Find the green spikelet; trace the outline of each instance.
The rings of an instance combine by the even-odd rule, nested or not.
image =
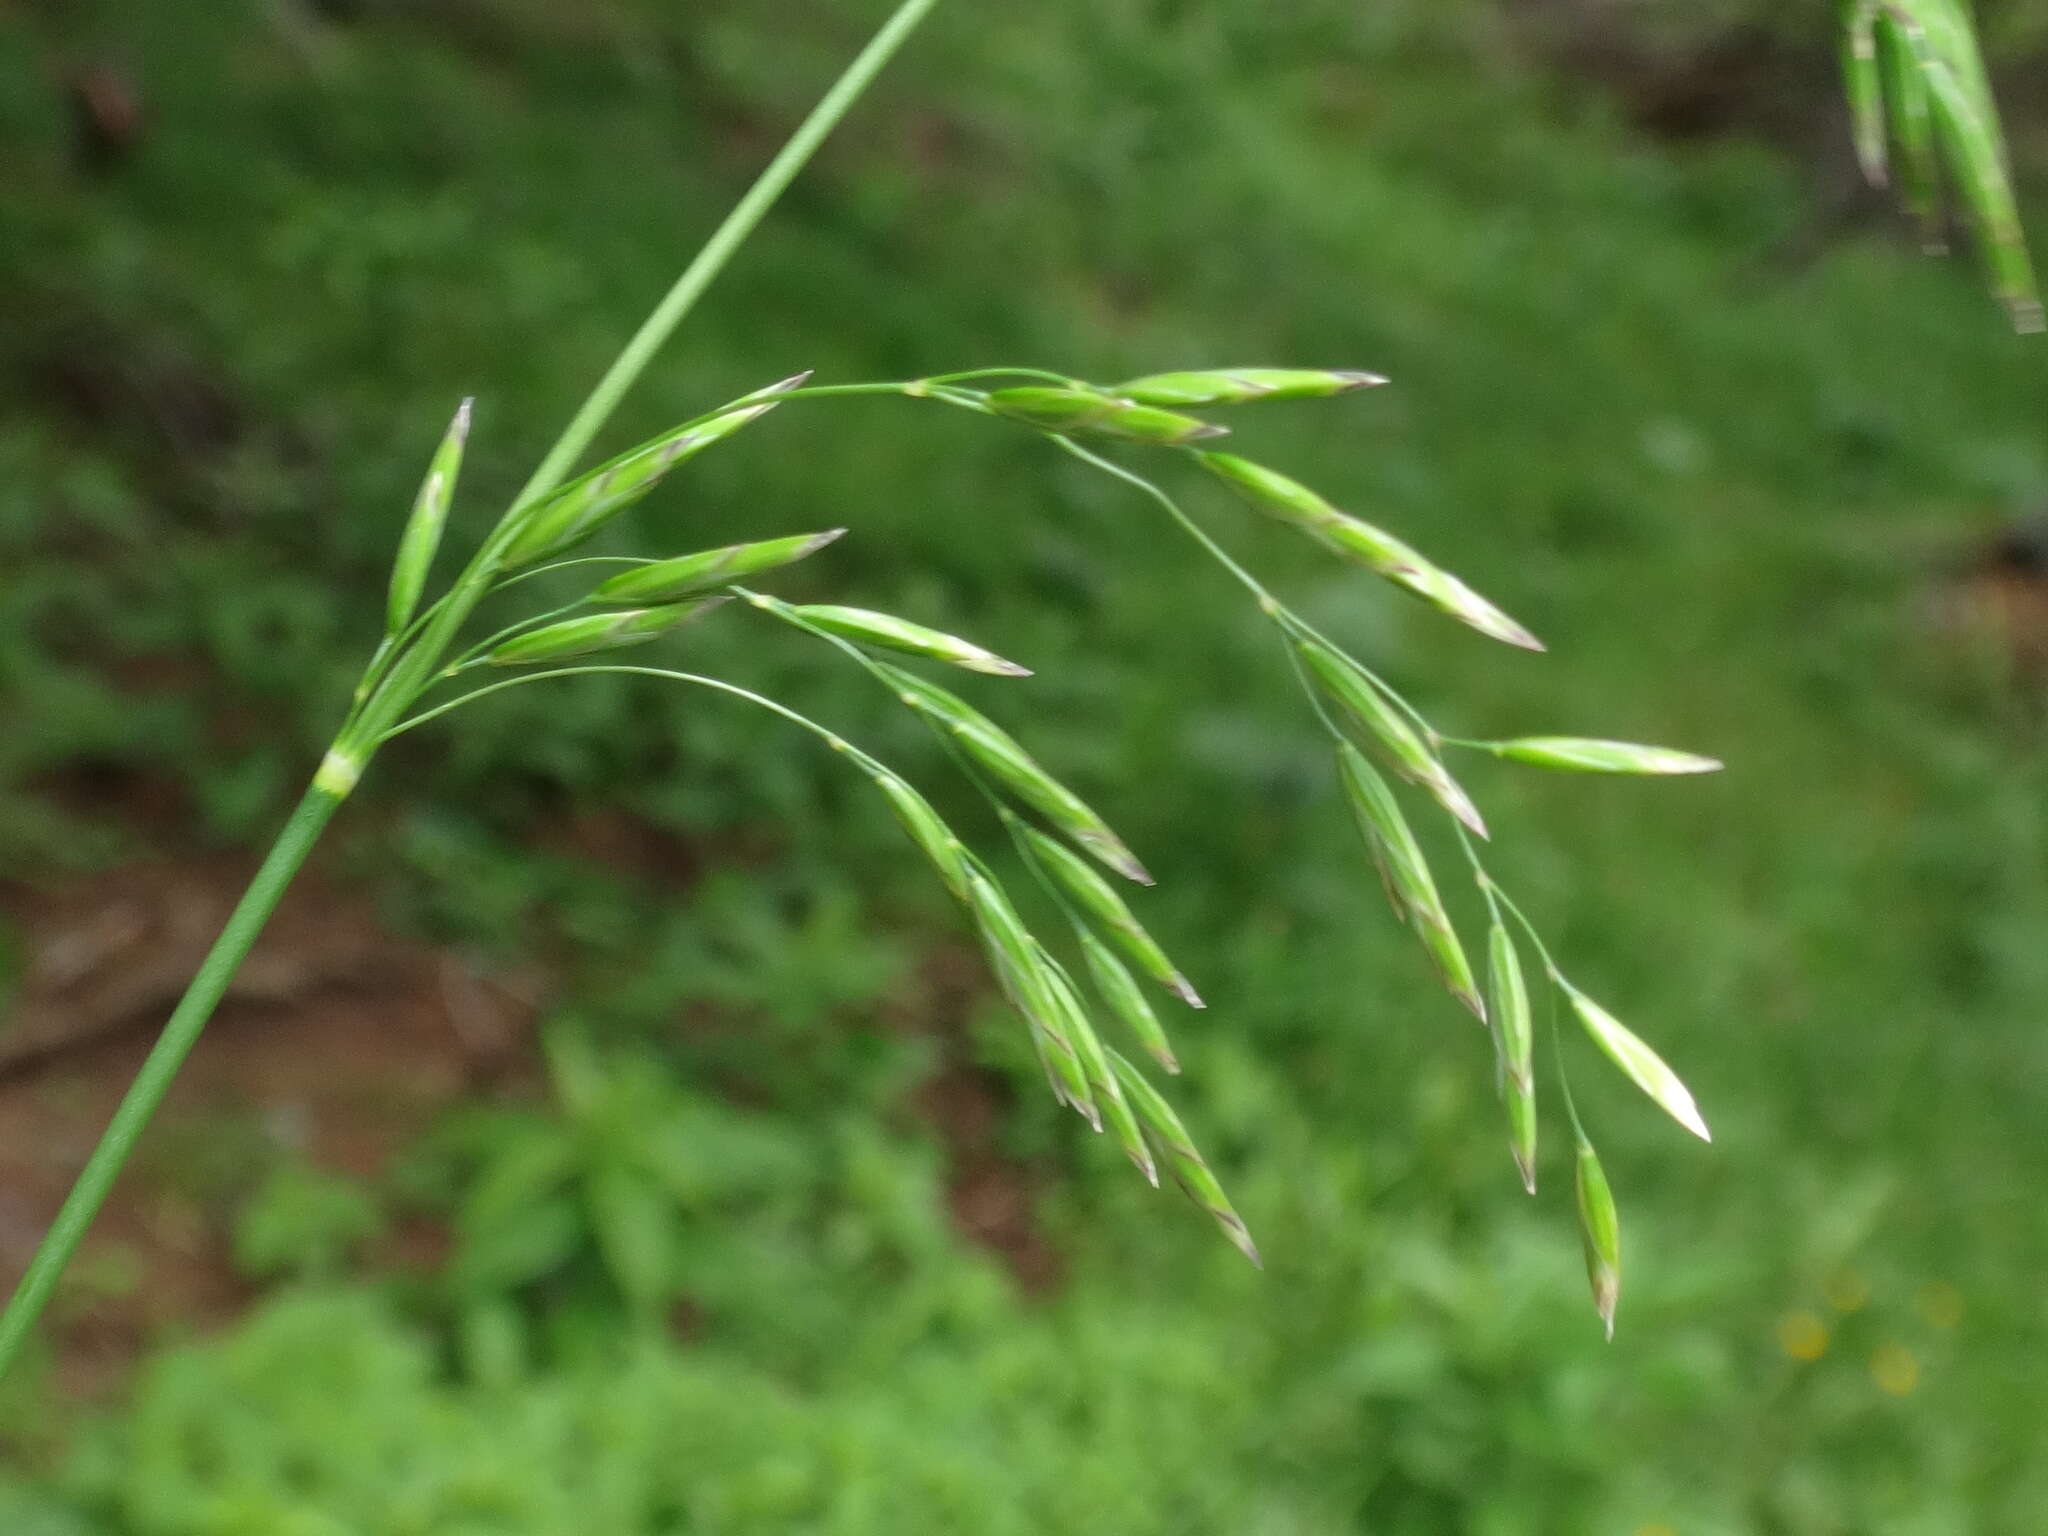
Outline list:
[[[1110,1062],[1139,1121],[1181,1189],[1214,1219],[1229,1240],[1256,1266],[1262,1267],[1262,1260],[1248,1230],[1175,1111],[1133,1064],[1116,1052],[1109,1051]]]
[[[1372,743],[1399,776],[1424,788],[1442,807],[1482,838],[1488,835],[1486,825],[1476,805],[1418,732],[1389,701],[1378,685],[1347,657],[1313,639],[1302,636],[1296,643],[1299,656],[1320,688],[1358,733]]]
[[[1064,1018],[1037,945],[1008,900],[991,879],[971,867],[965,873],[968,906],[975,917],[990,963],[1006,996],[1026,1022],[1056,1098],[1073,1107],[1100,1130],[1101,1118],[1073,1043],[1066,1032]]]
[[[1082,1001],[1065,972],[1040,949],[1038,957],[1051,994],[1102,1118],[1134,1165],[1155,1188],[1159,1182],[1156,1164]]]
[[[1356,749],[1346,742],[1339,747],[1340,779],[1361,833],[1375,853],[1384,876],[1413,924],[1446,989],[1484,1022],[1487,1015],[1469,962],[1443,903],[1435,879],[1389,786]]]
[[[1290,399],[1322,398],[1387,383],[1385,377],[1362,371],[1264,368],[1236,368],[1223,370],[1181,371],[1151,375],[1114,387],[1109,393],[1147,406],[1184,409]]]
[[[1178,1074],[1181,1067],[1154,1009],[1127,968],[1096,935],[1080,929],[1078,939],[1098,994],[1144,1049],[1166,1072]]]
[[[667,634],[723,604],[728,599],[712,598],[643,609],[606,612],[559,621],[504,641],[491,650],[485,658],[492,666],[532,665],[646,643]]]
[[[933,864],[949,891],[959,900],[967,900],[966,870],[960,841],[923,796],[905,781],[893,774],[881,773],[872,777],[905,830]]]
[[[1621,1278],[1618,1214],[1606,1174],[1591,1143],[1581,1133],[1576,1140],[1575,1194],[1590,1286],[1607,1338],[1612,1339]]]
[[[1050,432],[1062,434],[1085,433],[1159,446],[1177,446],[1226,434],[1228,429],[1190,417],[1081,388],[1027,386],[996,390],[987,397],[988,407],[998,415]]]
[[[1567,983],[1559,981],[1575,1014],[1598,1046],[1648,1097],[1687,1130],[1704,1141],[1712,1141],[1711,1133],[1686,1085],[1655,1051],[1598,1003]]]
[[[1541,642],[1526,628],[1451,573],[1440,568],[1398,538],[1341,511],[1306,486],[1266,467],[1233,455],[1205,451],[1197,456],[1202,465],[1260,512],[1302,530],[1346,558],[1363,565],[1450,616],[1488,636],[1525,649],[1543,650]]]
[[[1563,771],[1649,775],[1685,775],[1718,771],[1724,766],[1719,760],[1672,749],[1617,741],[1568,737],[1530,737],[1471,744],[1502,759]]]
[[[1013,737],[950,692],[900,668],[880,663],[877,668],[906,706],[924,713],[950,735],[968,755],[1026,805],[1040,813],[1063,834],[1111,870],[1139,884],[1153,884],[1150,874],[1096,812],[1043,769]]]
[[[728,546],[651,563],[609,578],[593,590],[587,600],[595,604],[633,606],[672,602],[806,558],[841,537],[847,530],[839,528],[822,532]]]
[[[1031,827],[1023,827],[1023,837],[1042,868],[1126,955],[1154,980],[1193,1007],[1203,1007],[1202,1001],[1155,940],[1143,929],[1119,894],[1089,865],[1065,845]]]
[[[516,513],[515,529],[499,557],[501,568],[510,572],[553,557],[586,540],[617,515],[650,493],[670,471],[773,409],[776,401],[765,400],[724,413],[693,427],[666,434],[621,455],[571,481]],[[773,388],[794,387],[794,380]]]
[[[1509,1121],[1511,1151],[1526,1191],[1535,1194],[1537,1137],[1536,1090],[1533,1069],[1533,1026],[1526,981],[1517,950],[1505,925],[1496,920],[1490,928],[1488,948],[1489,1014],[1496,1031],[1501,1070],[1501,1090]]]
[[[444,531],[459,474],[471,422],[473,399],[463,399],[433,458],[417,494],[394,561],[388,595],[387,634],[394,637],[408,625],[416,610]]]
[[[864,609],[835,605],[790,606],[788,612],[828,633],[865,645],[936,659],[972,671],[1008,677],[1030,676],[1030,670],[971,642],[895,616]]]

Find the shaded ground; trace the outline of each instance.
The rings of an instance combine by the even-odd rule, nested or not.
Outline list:
[[[315,878],[295,887],[231,991],[97,1227],[58,1315],[66,1379],[81,1390],[102,1384],[158,1326],[182,1319],[217,1324],[250,1297],[227,1260],[225,1207],[267,1161],[290,1149],[325,1167],[368,1176],[453,1099],[506,1070],[526,1035],[533,1005],[449,957],[382,932],[361,901]],[[49,893],[9,892],[5,906],[27,940],[24,980],[0,1054],[0,1272],[18,1273],[248,873],[242,859],[196,859],[118,869]]]
[[[235,982],[96,1227],[52,1315],[62,1383],[84,1395],[112,1386],[137,1352],[166,1327],[218,1327],[258,1295],[229,1258],[231,1211],[264,1168],[286,1154],[356,1177],[372,1177],[455,1100],[473,1094],[533,1089],[532,1030],[549,987],[543,976],[484,974],[455,953],[402,939],[381,924],[362,895],[314,871],[294,886]],[[0,885],[0,912],[22,936],[22,977],[0,1040],[0,1279],[18,1275],[253,867],[246,855],[193,855],[115,869],[48,889]],[[898,1027],[937,1033],[947,1042],[911,1107],[948,1149],[950,1210],[962,1234],[1000,1254],[1029,1291],[1055,1284],[1060,1264],[1035,1221],[1036,1181],[997,1147],[1007,1105],[998,1079],[970,1063],[959,1031],[983,979],[966,957],[941,953],[926,964]],[[649,830],[580,819],[544,839],[633,873],[654,859],[666,880],[682,879],[698,861]],[[377,1262],[401,1268],[435,1263],[443,1247],[438,1232],[419,1223],[398,1228]],[[132,786],[127,809],[144,819],[165,807],[143,786]]]

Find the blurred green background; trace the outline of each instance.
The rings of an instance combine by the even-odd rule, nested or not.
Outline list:
[[[1383,370],[1394,388],[1238,417],[1239,441],[1445,560],[1551,640],[1540,658],[1492,647],[1188,485],[1210,527],[1455,730],[1620,735],[1724,756],[1711,781],[1598,781],[1475,766],[1504,876],[1581,982],[1664,1049],[1702,1098],[1718,1141],[1694,1146],[1587,1056],[1575,1079],[1621,1201],[1627,1278],[1613,1345],[1590,1314],[1555,1122],[1533,1202],[1508,1162],[1485,1048],[1390,919],[1329,783],[1323,746],[1255,614],[1151,509],[1020,434],[890,401],[789,408],[689,468],[611,539],[660,551],[843,524],[853,532],[780,586],[959,627],[1039,673],[967,689],[1104,810],[1162,878],[1142,910],[1212,1003],[1179,1023],[1179,1099],[1266,1251],[1260,1274],[1052,1102],[944,901],[864,784],[767,718],[617,680],[509,694],[381,758],[192,1065],[25,1369],[0,1390],[0,1527],[13,1536],[893,1532],[1339,1533],[2024,1533],[2044,1528],[2048,923],[2040,721],[2048,559],[2008,529],[2048,487],[2048,353],[2009,333],[1968,258],[1931,262],[1851,180],[1825,7],[1317,0],[955,0],[893,70],[627,404],[613,446],[801,367],[832,381],[1024,362],[1105,378],[1181,365],[1300,362]],[[292,800],[374,638],[401,511],[456,399],[479,397],[457,525],[478,532],[670,276],[885,8],[876,0],[223,0],[199,7],[102,0],[0,8],[0,989],[0,1274],[15,1274],[247,863]],[[694,665],[772,690],[903,763],[969,828],[988,823],[889,702],[796,638],[720,620],[681,640]],[[2024,182],[2048,160],[2039,6],[1986,7]]]

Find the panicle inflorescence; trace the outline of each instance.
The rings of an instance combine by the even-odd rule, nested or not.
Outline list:
[[[1251,504],[1482,633],[1525,649],[1542,649],[1530,630],[1407,543],[1290,478],[1247,459],[1193,448],[1228,430],[1185,411],[1327,397],[1386,382],[1360,370],[1229,367],[1151,373],[1109,388],[1034,369],[985,369],[918,380],[805,388],[805,374],[745,395],[565,483],[565,476],[653,357],[836,125],[933,9],[936,0],[901,0],[616,357],[497,526],[441,597],[421,608],[450,513],[471,416],[465,400],[433,456],[401,538],[388,586],[384,634],[304,798],[177,1008],[0,1316],[0,1372],[12,1361],[267,915],[380,744],[476,699],[525,683],[593,672],[657,677],[750,702],[812,733],[869,777],[981,932],[999,984],[1024,1018],[1059,1099],[1112,1130],[1148,1180],[1164,1167],[1255,1263],[1251,1237],[1179,1118],[1128,1060],[1102,1044],[1073,975],[1024,923],[990,871],[903,777],[815,720],[728,679],[644,665],[541,666],[660,638],[711,607],[714,587],[807,558],[841,530],[650,560],[597,556],[634,567],[573,602],[502,629],[448,660],[480,605],[509,586],[578,562],[554,558],[600,532],[680,465],[789,398],[868,393],[937,402],[1037,428],[1067,453],[1147,495],[1249,592],[1277,627],[1318,717],[1338,744],[1338,775],[1399,918],[1414,927],[1452,991],[1491,1024],[1516,1165],[1533,1193],[1537,1139],[1530,1000],[1510,920],[1541,959],[1555,1025],[1560,995],[1599,1049],[1664,1110],[1704,1139],[1708,1132],[1689,1091],[1657,1054],[1563,975],[1531,921],[1483,867],[1466,831],[1486,832],[1476,804],[1441,764],[1444,745],[1566,771],[1667,775],[1711,771],[1713,759],[1629,743],[1547,735],[1469,742],[1440,735],[1407,700],[1302,621],[1151,480],[1076,440],[1180,451]],[[832,605],[794,607],[733,589],[761,609],[843,649],[939,730],[963,769],[998,806],[1023,856],[1070,919],[1099,998],[1168,1072],[1179,1067],[1148,1002],[1111,944],[1192,1004],[1198,1000],[1121,901],[1066,844],[1143,884],[1151,878],[1095,814],[1004,733],[952,696],[875,661],[867,648],[902,651],[1001,676],[1025,671],[979,646],[891,615]],[[1873,182],[1888,178],[1896,139],[1905,201],[1936,240],[1943,159],[1980,229],[1995,285],[2021,331],[2044,325],[1990,84],[1965,0],[1844,0],[1845,67],[1859,160]],[[1355,736],[1444,810],[1488,913],[1488,1004],[1481,1002],[1452,917],[1393,791],[1352,741]],[[1620,1281],[1618,1219],[1609,1183],[1573,1102],[1559,1047],[1557,1083],[1574,1135],[1578,1213],[1596,1308],[1611,1338]],[[410,713],[442,682],[488,665],[521,671]],[[1019,819],[1005,795],[1046,824]]]
[[[1487,819],[1445,762],[1446,748],[1468,749],[1505,761],[1564,771],[1653,775],[1705,773],[1721,766],[1710,757],[1624,742],[1557,735],[1472,742],[1442,735],[1410,703],[1355,657],[1303,620],[1220,547],[1157,482],[1078,445],[1079,436],[1121,438],[1138,447],[1184,449],[1195,464],[1258,511],[1303,533],[1483,635],[1533,652],[1544,649],[1531,630],[1398,536],[1345,510],[1298,480],[1244,457],[1193,446],[1214,433],[1185,410],[1334,395],[1385,381],[1358,371],[1226,368],[1153,374],[1105,388],[1080,381],[995,390],[970,405],[1039,428],[1080,459],[1146,492],[1246,588],[1283,638],[1317,715],[1337,742],[1337,777],[1398,920],[1411,927],[1447,990],[1490,1027],[1512,1154],[1520,1180],[1533,1194],[1537,1181],[1538,1115],[1532,1000],[1512,924],[1536,945],[1551,989],[1606,1057],[1657,1104],[1702,1138],[1707,1131],[1690,1094],[1662,1058],[1562,975],[1527,918],[1486,871],[1468,834],[1487,837]],[[1104,996],[1142,1042],[1155,1033],[1130,1004],[1145,1001],[1113,946],[1159,980],[1156,959],[1134,944],[1120,901],[1063,845],[1032,829],[1022,839],[1042,873],[1095,927],[1082,950]],[[1443,810],[1487,909],[1486,984],[1482,992],[1453,913],[1400,799],[1368,754]],[[1559,1079],[1580,1152],[1577,1180],[1598,1309],[1610,1329],[1619,1276],[1612,1197],[1572,1105],[1560,1051]],[[922,684],[900,687],[905,700],[945,721],[958,702],[934,704]],[[1160,1038],[1151,1047],[1163,1064],[1177,1065]],[[1165,424],[1131,411],[1167,412]]]
[[[1514,1166],[1532,1194],[1537,1186],[1538,1107],[1532,998],[1515,929],[1535,947],[1545,981],[1603,1055],[1669,1115],[1704,1139],[1708,1131],[1688,1090],[1658,1054],[1564,976],[1527,918],[1486,871],[1470,838],[1489,835],[1477,801],[1446,765],[1449,749],[1562,772],[1686,775],[1720,767],[1712,758],[1627,742],[1547,734],[1472,741],[1441,734],[1405,696],[1262,585],[1152,480],[1079,445],[1082,438],[1174,452],[1271,519],[1296,528],[1480,633],[1528,649],[1542,649],[1528,629],[1400,538],[1353,515],[1302,483],[1248,459],[1193,447],[1223,430],[1183,410],[1337,396],[1385,381],[1357,370],[1223,368],[1151,374],[1109,388],[1074,380],[971,389],[976,373],[895,385],[825,387],[808,393],[898,393],[1032,426],[1087,463],[1143,490],[1254,596],[1334,745],[1337,780],[1398,920],[1410,929],[1447,991],[1490,1029]],[[1056,1100],[1114,1139],[1150,1182],[1165,1172],[1256,1262],[1248,1230],[1177,1113],[1101,1031],[1106,1022],[1170,1074],[1182,1066],[1140,977],[1191,1008],[1203,1006],[1194,988],[1100,869],[1147,886],[1153,878],[1103,816],[977,706],[883,655],[910,656],[1008,680],[1031,673],[988,647],[900,615],[832,602],[790,603],[736,584],[804,562],[846,532],[837,527],[654,559],[613,558],[625,566],[567,605],[494,634],[440,674],[526,667],[503,684],[560,673],[529,669],[659,639],[737,594],[752,608],[834,647],[927,724],[1006,830],[1022,863],[1066,920],[1079,961],[1070,967],[1032,926],[995,871],[907,778],[816,722],[732,682],[658,668],[565,667],[670,677],[748,698],[815,733],[867,775],[977,934],[998,990],[1022,1023]],[[517,508],[486,553],[502,587],[554,569],[554,558],[592,536],[687,460],[802,391],[802,375],[734,401]],[[400,650],[427,617],[413,619],[445,519],[468,421],[466,406],[437,453],[415,507],[393,576],[389,644]],[[1571,1099],[1560,1050],[1558,1080],[1576,1146],[1575,1186],[1597,1309],[1610,1331],[1619,1283],[1618,1227],[1611,1190]],[[1388,775],[1418,790],[1467,860],[1487,917],[1483,988],[1421,836]]]

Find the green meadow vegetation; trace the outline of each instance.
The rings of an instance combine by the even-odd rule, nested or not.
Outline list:
[[[1725,773],[1658,783],[1459,762],[1499,835],[1490,859],[1573,975],[1679,1067],[1716,1131],[1700,1148],[1567,1035],[1576,1091],[1620,1199],[1626,1281],[1612,1345],[1587,1307],[1568,1140],[1548,1125],[1532,1201],[1510,1160],[1489,1047],[1388,912],[1294,681],[1255,610],[1145,500],[1021,433],[896,399],[821,401],[777,412],[673,478],[591,549],[684,549],[845,526],[776,588],[795,602],[855,600],[982,640],[1036,676],[958,683],[1102,810],[1160,879],[1142,911],[1210,1004],[1175,1020],[1176,1098],[1260,1243],[1261,1272],[1056,1105],[950,907],[868,785],[773,719],[620,676],[506,693],[390,745],[332,836],[327,875],[368,893],[395,933],[549,979],[525,1087],[472,1095],[371,1179],[343,1177],[267,1142],[216,1203],[252,1300],[232,1324],[156,1338],[111,1396],[53,1400],[49,1349],[0,1387],[0,1529],[29,1536],[1002,1532],[2003,1536],[2035,1530],[2048,1490],[2040,1458],[2048,917],[2038,684],[1968,609],[1960,562],[2048,487],[2048,373],[1965,259],[1931,263],[1886,219],[1829,225],[1815,167],[1755,139],[1652,142],[1600,91],[1553,72],[1488,5],[1066,1],[941,13],[793,192],[622,409],[604,452],[804,368],[829,382],[1014,362],[1111,380],[1183,365],[1297,362],[1386,373],[1388,388],[1234,415],[1231,448],[1286,468],[1462,573],[1549,641],[1543,656],[1496,647],[1263,521],[1194,471],[1160,471],[1207,529],[1455,734],[1612,736],[1712,752]],[[105,4],[0,28],[1,273],[0,864],[47,888],[163,853],[168,836],[50,790],[72,774],[168,781],[192,814],[179,846],[259,848],[318,759],[383,615],[391,547],[455,401],[478,397],[451,537],[474,543],[645,309],[877,18],[855,3]],[[674,642],[678,663],[764,689],[905,767],[990,848],[1001,833],[906,712],[824,648],[713,618]],[[968,1080],[993,1109],[988,1144],[1028,1207],[1021,1238],[971,1241],[934,1085]],[[79,164],[62,68],[105,53],[145,90],[140,138],[96,170]],[[688,883],[565,851],[546,828],[598,809],[694,854]],[[427,1222],[446,1234],[434,1264],[387,1264],[384,1233]],[[1455,916],[1483,935],[1478,897],[1446,878]]]

